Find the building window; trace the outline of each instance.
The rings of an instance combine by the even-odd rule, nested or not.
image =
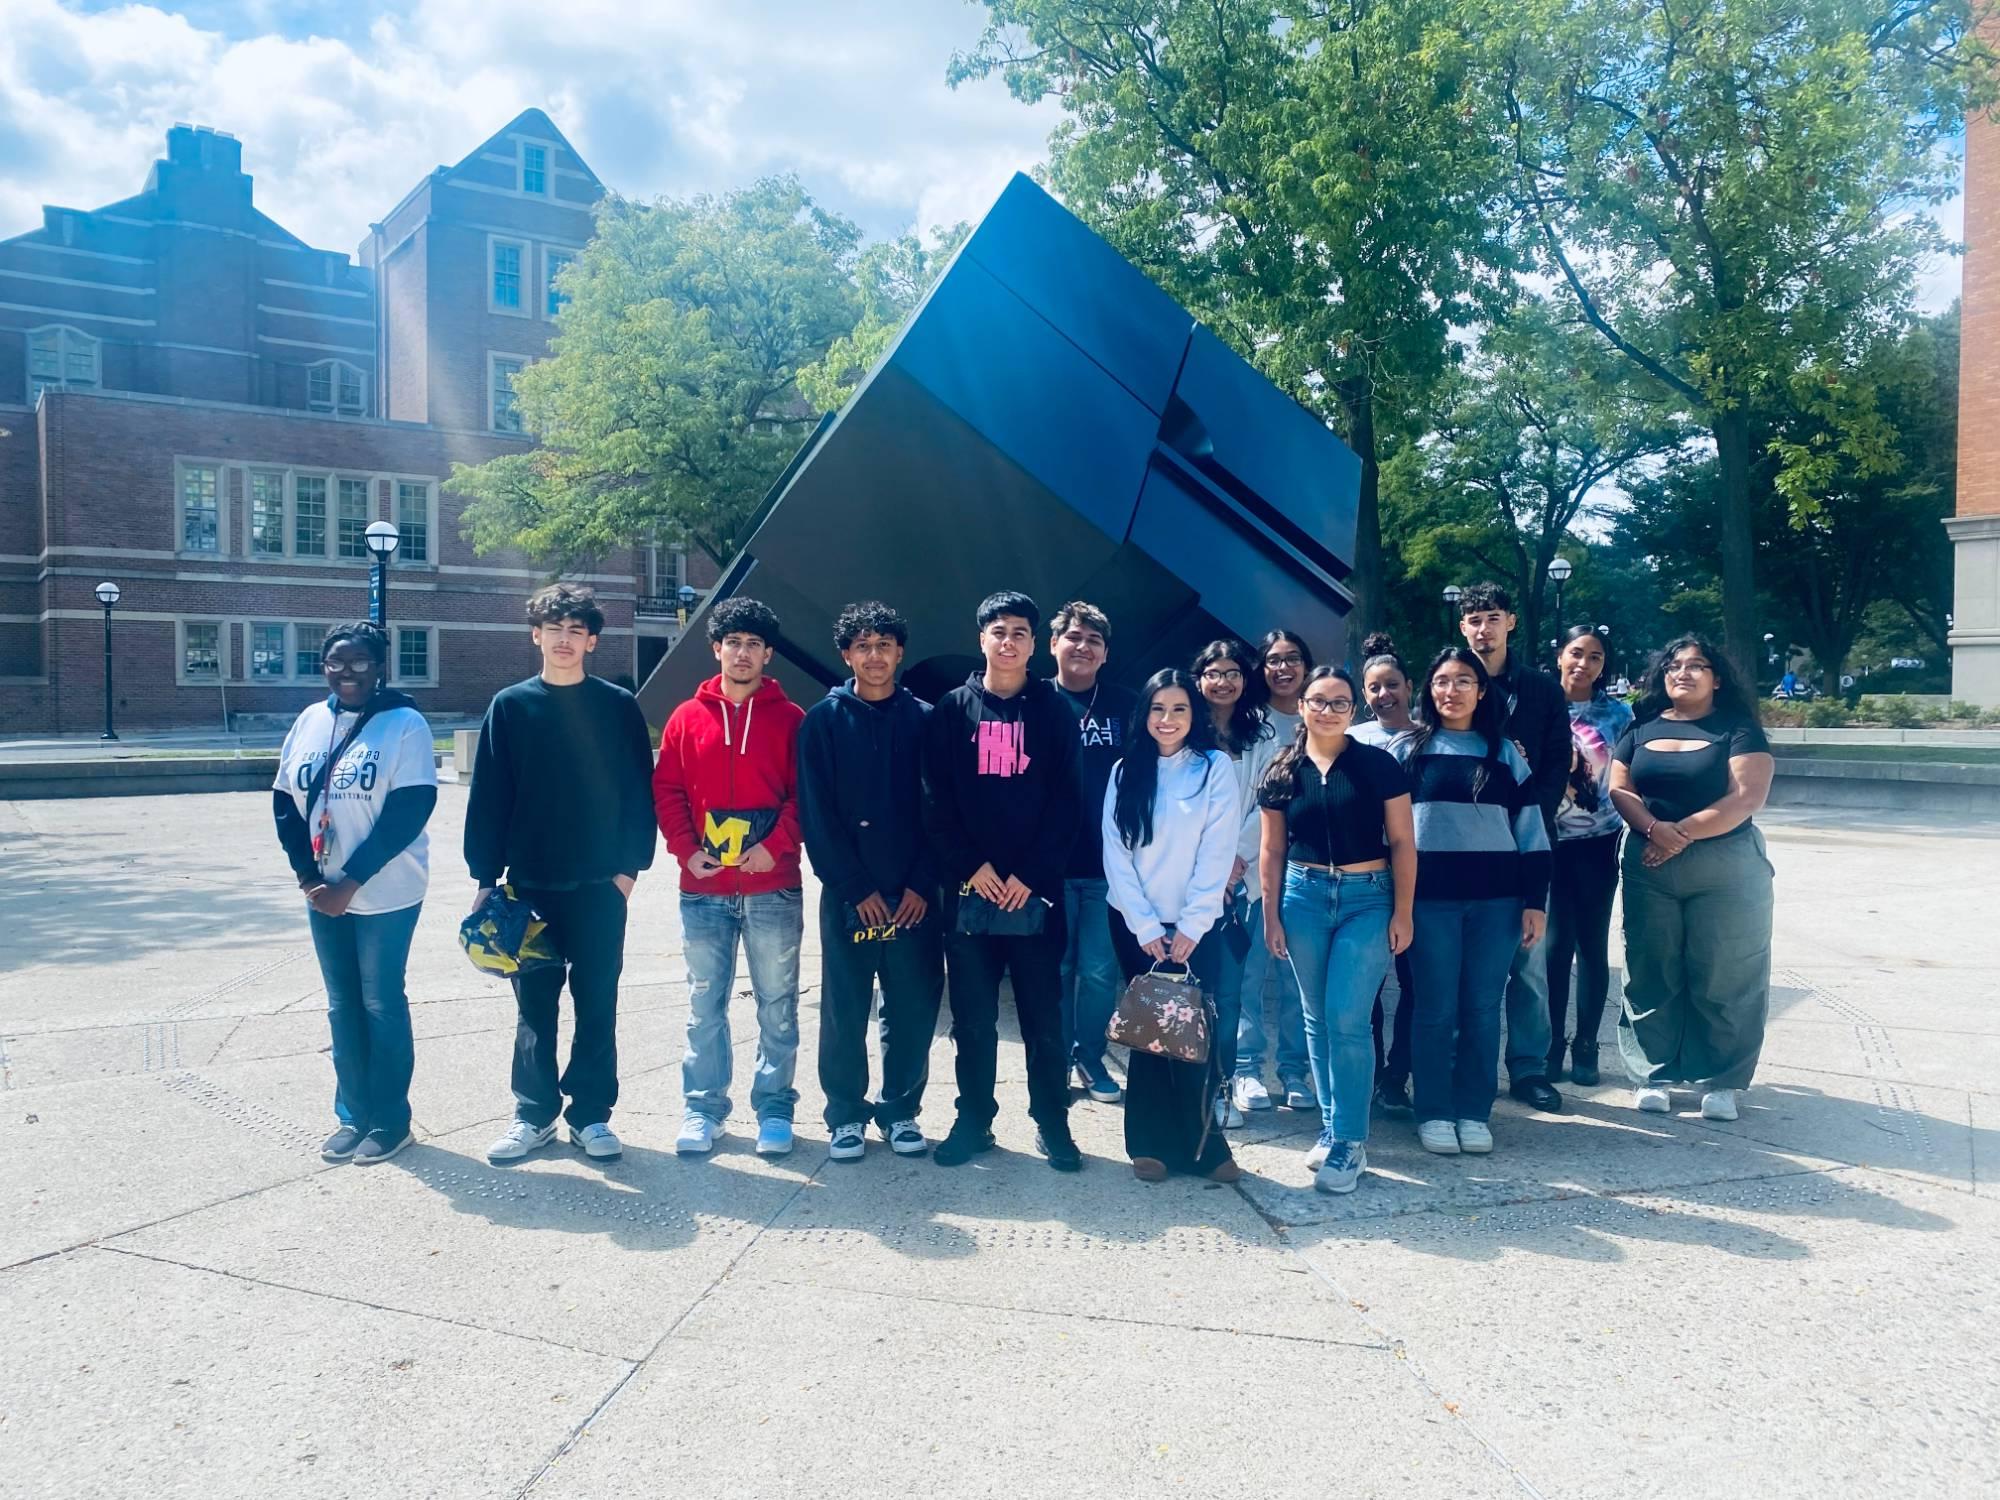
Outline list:
[[[365,535],[370,519],[370,480],[342,478],[338,482],[336,522],[337,556],[341,558],[367,560],[369,556]]]
[[[490,242],[491,275],[490,280],[491,310],[518,313],[523,310],[523,271],[527,256],[526,242],[493,238]]]
[[[535,195],[546,196],[548,192],[549,170],[547,146],[522,143],[520,159],[520,191]]]
[[[572,253],[550,250],[545,252],[546,283],[544,317],[553,320],[570,301],[569,295],[558,290],[557,281],[559,274],[570,266],[575,258]]]
[[[322,647],[326,627],[318,624],[294,623],[292,627],[294,642],[294,675],[301,679],[313,680],[321,677]]]
[[[252,471],[249,476],[249,516],[250,550],[254,555],[282,556],[285,551],[284,473],[271,471]]]
[[[325,476],[298,476],[294,482],[294,552],[303,556],[324,557],[327,549],[328,481]]]
[[[399,558],[407,563],[426,563],[431,560],[428,546],[430,485],[422,482],[398,481],[396,488],[397,503],[395,520],[400,533]]]
[[[252,623],[249,627],[249,678],[254,681],[284,681],[288,675],[287,625],[280,623]]]
[[[432,656],[430,631],[426,628],[400,628],[396,630],[397,646],[396,677],[401,682],[428,682],[432,676]]]
[[[315,411],[354,415],[365,414],[366,404],[362,372],[356,367],[343,361],[329,360],[308,367],[308,408]]]
[[[219,469],[206,465],[183,465],[180,470],[180,551],[217,553],[221,550],[219,490]]]
[[[522,359],[491,355],[489,366],[489,421],[493,430],[510,433],[521,433],[523,429],[514,388],[514,380],[527,362]]]
[[[31,331],[28,336],[30,405],[37,401],[42,390],[49,388],[95,389],[100,385],[100,342],[67,325],[54,325]]]
[[[222,627],[219,621],[187,621],[182,623],[182,676],[184,680],[205,681],[219,681],[221,677]]]

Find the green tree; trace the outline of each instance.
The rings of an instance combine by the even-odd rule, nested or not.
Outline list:
[[[1022,100],[1059,99],[1067,116],[1052,135],[1046,179],[1069,206],[1278,384],[1331,423],[1363,460],[1353,584],[1360,623],[1385,619],[1379,465],[1453,359],[1450,328],[1477,321],[1499,279],[1505,163],[1481,100],[1463,0],[1278,0],[986,0],[991,22],[974,52],[954,60],[953,81],[999,73]]]
[[[1639,371],[1677,393],[1712,436],[1726,647],[1745,665],[1757,660],[1753,413],[1781,400],[1802,370],[1843,368],[1905,315],[1919,260],[1943,248],[1940,232],[1919,210],[1955,190],[1956,164],[1946,147],[1969,105],[1991,97],[1988,50],[1971,36],[1972,0],[1525,0],[1496,15],[1507,130],[1515,157],[1515,197],[1536,254],[1598,333]]]
[[[914,234],[873,244],[861,252],[854,275],[861,311],[855,327],[834,341],[824,357],[798,371],[798,388],[809,405],[825,412],[842,407],[864,377],[882,357],[943,270],[971,232],[971,225],[963,220],[949,229],[933,227],[929,244]]]
[[[515,547],[567,569],[653,533],[684,538],[720,563],[727,559],[737,533],[814,422],[797,389],[798,376],[856,328],[862,303],[853,281],[862,239],[856,226],[818,207],[796,180],[785,176],[724,195],[644,205],[610,198],[600,207],[594,239],[564,274],[569,303],[559,318],[549,357],[528,366],[514,383],[525,431],[540,441],[536,450],[454,468],[448,487],[469,498],[463,528],[479,552]]]

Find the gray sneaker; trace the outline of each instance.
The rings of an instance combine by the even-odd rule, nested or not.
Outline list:
[[[363,1139],[364,1133],[354,1126],[343,1124],[323,1142],[320,1151],[322,1160],[331,1163],[346,1162],[352,1158]]]
[[[570,1143],[582,1150],[592,1159],[602,1161],[619,1160],[622,1156],[622,1143],[606,1123],[598,1122],[580,1128],[571,1128],[569,1132]]]
[[[554,1121],[540,1128],[524,1121],[516,1120],[510,1125],[505,1133],[488,1147],[486,1153],[489,1163],[502,1164],[519,1161],[531,1152],[549,1144],[555,1137],[557,1127]]]
[[[1331,1194],[1345,1194],[1354,1191],[1366,1166],[1365,1146],[1361,1143],[1336,1141],[1315,1175],[1314,1185],[1317,1190]]]
[[[414,1142],[412,1133],[406,1128],[399,1137],[393,1138],[384,1132],[372,1131],[365,1137],[357,1148],[352,1159],[354,1165],[361,1166],[378,1164],[389,1159]]]

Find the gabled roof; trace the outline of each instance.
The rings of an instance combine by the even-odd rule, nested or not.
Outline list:
[[[575,158],[582,170],[598,188],[604,185],[586,161],[544,111],[538,108],[530,108],[523,111],[450,167],[443,169],[448,175],[463,169],[489,150],[506,145],[506,137],[517,134],[530,135],[549,140],[562,146]],[[511,154],[511,145],[506,150]]]

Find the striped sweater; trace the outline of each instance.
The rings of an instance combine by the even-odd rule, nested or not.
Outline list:
[[[1550,844],[1527,764],[1509,741],[1501,742],[1505,770],[1496,774],[1489,766],[1483,786],[1474,787],[1486,750],[1484,738],[1469,731],[1439,730],[1418,755],[1413,736],[1399,736],[1390,748],[1410,774],[1418,861],[1417,900],[1519,899],[1530,910],[1545,910],[1551,867]]]

